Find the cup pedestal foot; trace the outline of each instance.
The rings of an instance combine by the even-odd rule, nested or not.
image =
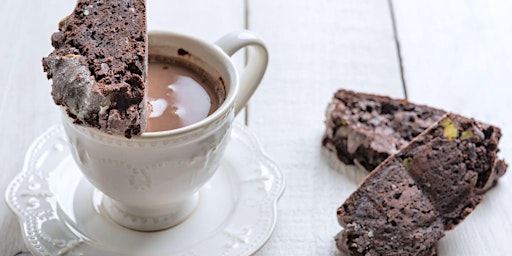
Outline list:
[[[139,231],[157,231],[169,228],[178,225],[192,214],[198,205],[198,193],[197,193],[182,201],[166,205],[147,207],[143,208],[124,204],[114,200],[104,195],[102,202],[102,207],[111,219],[118,224],[127,228]]]

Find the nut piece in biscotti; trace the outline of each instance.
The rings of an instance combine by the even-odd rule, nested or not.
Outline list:
[[[326,115],[326,130],[321,144],[330,151],[334,152],[340,161],[346,164],[358,163],[370,172],[389,156],[397,151],[438,120],[445,112],[431,107],[415,104],[402,99],[393,99],[389,97],[361,93],[345,90],[340,90],[335,93],[331,103],[329,104]]]
[[[446,230],[452,229],[474,210],[484,197],[482,191],[495,181],[492,176],[495,169],[506,168],[506,164],[495,160],[501,133],[499,128],[452,114],[448,114],[414,139],[397,153],[388,158],[371,173],[337,211],[338,220],[344,229],[336,238],[336,243],[339,249],[351,255],[436,255],[435,246]],[[503,163],[504,166],[496,167],[496,163]]]
[[[52,96],[56,104],[64,107],[69,117],[74,119],[74,123],[90,127],[95,127],[108,134],[124,135],[127,139],[144,131],[146,122],[146,108],[145,85],[147,81],[147,46],[146,9],[144,0],[103,0],[99,1],[85,0],[79,0],[72,14],[59,23],[59,31],[52,35],[52,44],[55,49],[49,56],[43,59],[43,66],[48,78],[52,80]]]

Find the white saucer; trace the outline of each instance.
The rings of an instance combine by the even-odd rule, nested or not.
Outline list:
[[[276,220],[276,203],[284,188],[284,179],[279,169],[263,152],[253,136],[245,127],[234,124],[232,137],[218,171],[200,192],[200,205],[189,219],[173,228],[157,232],[140,232],[127,229],[115,224],[103,214],[100,204],[102,195],[84,178],[70,155],[63,128],[59,126],[53,127],[38,138],[29,149],[24,162],[24,170],[9,185],[6,192],[6,200],[9,206],[18,217],[21,225],[23,238],[33,255],[175,255],[189,256],[212,255],[250,255],[259,249],[269,238],[274,228]]]

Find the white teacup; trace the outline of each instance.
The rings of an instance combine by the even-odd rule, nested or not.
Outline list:
[[[146,133],[128,139],[122,136],[109,135],[94,129],[73,124],[71,119],[64,115],[63,120],[65,130],[70,142],[73,157],[87,179],[103,194],[102,209],[118,224],[135,230],[152,231],[168,228],[178,224],[190,216],[198,204],[198,191],[211,177],[215,172],[228,142],[234,117],[244,106],[259,84],[267,67],[268,55],[264,42],[256,35],[249,31],[239,31],[228,34],[213,44],[175,33],[158,31],[149,33],[149,54],[178,58],[182,58],[202,68],[214,77],[222,77],[226,92],[225,100],[217,110],[205,119],[191,125],[174,130]],[[254,46],[254,51],[240,77],[230,58],[236,51],[247,46]],[[183,49],[190,53],[185,56],[178,54],[178,49]]]

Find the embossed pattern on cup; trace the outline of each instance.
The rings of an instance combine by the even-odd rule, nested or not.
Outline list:
[[[221,157],[228,142],[232,121],[234,117],[234,109],[232,108],[227,114],[209,126],[181,137],[171,137],[154,140],[130,140],[120,136],[112,136],[93,129],[79,126],[72,124],[67,117],[63,116],[64,129],[72,146],[72,154],[77,164],[89,181],[107,197],[108,202],[104,204],[105,209],[114,220],[122,222],[124,226],[141,230],[153,230],[174,225],[185,219],[193,210],[198,201],[195,194],[201,187],[214,173],[217,168]]]
[[[256,89],[266,68],[268,56],[263,41],[249,31],[240,31],[225,36],[218,41],[219,46],[189,37],[169,32],[149,32],[149,54],[178,58],[193,63],[221,81],[225,88],[226,96],[224,101],[216,111],[201,121],[184,127],[172,130],[146,133],[128,139],[124,137],[106,134],[95,129],[76,125],[63,113],[63,125],[71,146],[71,154],[86,178],[103,194],[102,211],[118,224],[136,230],[151,231],[164,229],[178,224],[188,217],[198,205],[198,190],[210,179],[217,169],[228,142],[234,117]],[[240,78],[229,56],[239,49],[252,44],[257,49],[254,64],[250,61]]]

